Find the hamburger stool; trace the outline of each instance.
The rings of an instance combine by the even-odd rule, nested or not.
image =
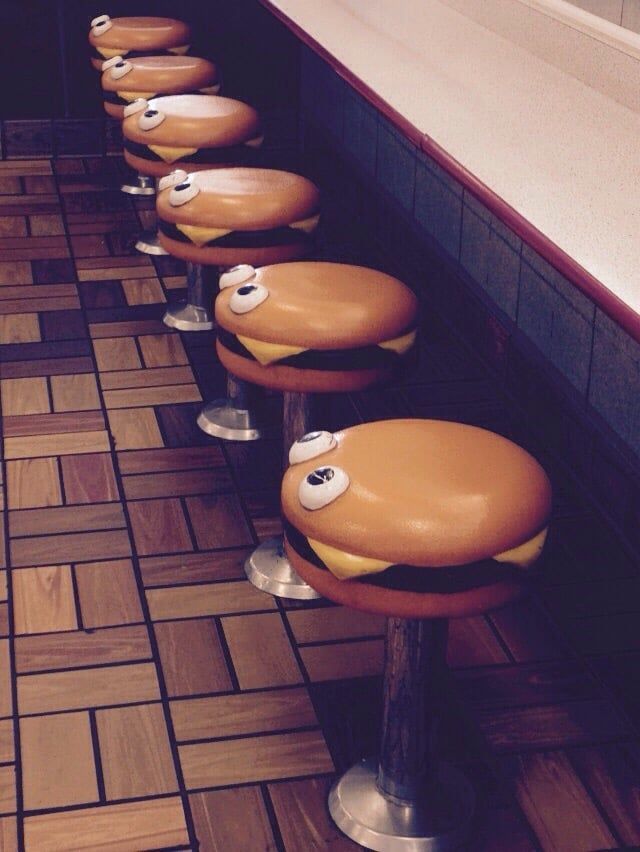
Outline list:
[[[255,269],[247,265],[229,278],[223,275],[220,281],[221,290],[215,302],[218,358],[230,374],[252,384],[284,392],[283,442],[285,453],[284,468],[288,463],[290,446],[313,427],[312,394],[358,391],[385,382],[402,366],[413,347],[417,336],[418,303],[411,290],[395,278],[372,269],[338,263],[316,262],[294,262]],[[284,554],[281,537],[264,541],[248,558],[244,567],[250,581],[257,587],[276,596],[297,599],[318,598],[317,592],[295,574]],[[326,433],[316,433],[316,441],[305,445],[314,448]],[[304,450],[304,445],[297,445],[298,455]]]
[[[213,95],[184,94],[158,97],[148,101],[141,97],[124,108],[123,132],[125,162],[140,174],[158,180],[164,177],[163,187],[178,184],[187,177],[186,169],[201,170],[223,165],[251,163],[262,140],[259,116],[255,110],[240,101]],[[174,319],[174,327],[184,331],[212,329],[212,324],[208,309],[203,316],[199,311],[184,311]],[[157,235],[150,239],[145,233],[136,244],[136,248],[145,253],[156,253],[156,248],[165,253],[159,246]],[[188,272],[188,279],[194,288],[197,277],[192,267]]]
[[[268,169],[238,167],[214,169],[189,174],[183,182],[159,191],[156,202],[160,243],[168,253],[199,267],[233,268],[221,278],[221,284],[229,286],[246,280],[246,264],[268,264],[293,260],[306,256],[311,250],[313,233],[319,221],[319,191],[312,182],[294,173]],[[228,440],[255,440],[261,437],[249,401],[250,389],[229,373],[226,399],[209,403],[200,413],[198,424],[207,434]],[[208,313],[205,287],[191,292],[189,304],[170,307],[163,321],[172,328],[192,307]]]
[[[296,572],[323,596],[340,604],[388,616],[382,731],[379,760],[364,759],[335,781],[329,795],[329,810],[338,827],[358,844],[379,852],[455,849],[465,841],[475,807],[472,786],[458,770],[437,760],[432,747],[443,680],[448,619],[484,613],[516,599],[527,589],[528,571],[543,550],[551,508],[551,487],[543,470],[529,454],[506,439],[480,428],[442,421],[392,420],[361,425],[334,434],[327,450],[326,440],[310,439],[292,447],[294,462],[283,477],[282,492],[286,552]]]

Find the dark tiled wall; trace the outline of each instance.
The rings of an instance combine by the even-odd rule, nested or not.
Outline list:
[[[493,368],[513,402],[528,416],[557,458],[568,466],[634,545],[640,544],[640,346],[461,185],[408,140],[309,49],[302,52],[301,107],[308,166],[317,173],[330,200],[339,202],[335,237],[349,257],[349,243],[365,248],[363,256],[398,274],[441,311],[465,341]]]

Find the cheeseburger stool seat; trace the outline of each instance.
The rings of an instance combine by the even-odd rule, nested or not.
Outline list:
[[[286,553],[296,572],[323,596],[340,604],[388,616],[382,733],[379,758],[360,762],[336,781],[329,795],[329,810],[339,829],[364,847],[382,852],[453,849],[465,841],[474,809],[474,792],[461,772],[436,760],[433,750],[433,735],[444,678],[447,619],[481,614],[514,600],[526,591],[532,568],[543,548],[551,511],[551,488],[545,472],[530,455],[507,439],[476,427],[440,421],[392,420],[359,425],[323,439],[311,438],[292,447],[292,463],[284,477],[281,490]]]
[[[96,70],[100,70],[103,62],[116,56],[131,58],[153,55],[183,55],[188,53],[191,40],[191,31],[189,26],[182,21],[170,18],[149,16],[145,17],[122,17],[112,18],[106,14],[101,14],[93,19],[90,24],[89,41],[92,48],[91,63]]]
[[[403,365],[414,348],[417,333],[418,303],[410,289],[393,277],[371,269],[345,264],[321,262],[294,262],[255,269],[247,265],[231,276],[223,276],[215,307],[218,334],[216,347],[220,360],[229,373],[252,384],[284,392],[283,438],[285,451],[313,427],[312,394],[359,391],[386,381]],[[285,598],[310,598],[318,595],[293,572],[282,551],[282,539],[272,539],[261,544],[250,556],[244,566],[250,581],[262,590]]]
[[[168,253],[189,263],[230,270],[220,280],[225,287],[246,280],[246,264],[257,265],[295,260],[308,255],[313,244],[312,238],[319,221],[319,192],[315,185],[304,177],[284,171],[246,167],[215,169],[190,173],[182,182],[159,192],[156,201],[160,243]],[[204,408],[198,419],[199,426],[208,434],[228,440],[256,440],[260,434],[249,404],[249,389],[230,374],[227,399],[215,401]],[[172,327],[180,320],[183,306],[169,308],[164,321]]]
[[[263,139],[258,112],[240,101],[213,95],[193,95],[183,94],[158,97],[148,101],[141,97],[124,108],[123,132],[125,162],[140,174],[147,175],[156,180],[163,179],[162,187],[176,185],[187,177],[186,168],[193,171],[233,164],[247,164],[253,162]],[[212,324],[209,303],[201,286],[202,272],[189,264],[187,280],[191,290],[188,304],[171,315],[174,320],[173,326],[184,331],[212,329]],[[154,253],[158,240],[145,234],[135,244],[139,251]]]

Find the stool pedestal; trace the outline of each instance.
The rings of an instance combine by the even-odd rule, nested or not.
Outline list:
[[[390,617],[387,626],[383,719],[380,756],[378,760],[365,760],[355,765],[336,781],[329,794],[329,811],[336,825],[349,837],[366,848],[380,852],[439,852],[456,849],[465,841],[475,809],[475,795],[471,784],[458,769],[433,759],[433,743],[445,667],[447,624],[446,620],[409,620]]]
[[[134,179],[128,180],[121,184],[120,188],[123,193],[135,196],[153,196],[156,192],[155,182],[153,178],[139,174],[137,174]]]
[[[204,267],[200,264],[187,262],[187,302],[169,306],[163,318],[165,325],[183,331],[208,331],[213,329],[214,324],[210,308],[213,296],[212,292],[213,287],[207,279],[209,269],[217,273],[216,268]]]
[[[157,229],[154,231],[144,231],[140,233],[135,244],[136,250],[145,254],[157,256],[164,256],[169,253],[161,246]],[[141,193],[144,194],[157,194],[158,188],[158,180],[153,181],[151,177],[150,179],[154,188],[152,193]]]
[[[298,600],[310,600],[322,597],[297,574],[284,553],[284,543],[282,537],[267,540],[257,547],[245,561],[244,568],[248,579],[255,587],[276,597]],[[283,397],[283,469],[287,469],[289,449],[296,440],[312,430],[312,399],[306,394],[284,392]]]
[[[250,406],[251,386],[228,373],[227,382],[227,398],[209,403],[201,410],[197,420],[198,427],[211,436],[230,441],[251,441],[260,439],[261,434]]]

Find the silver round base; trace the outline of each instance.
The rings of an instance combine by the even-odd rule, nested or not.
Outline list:
[[[155,182],[152,178],[141,175],[138,175],[136,181],[127,181],[122,184],[120,188],[123,193],[136,196],[152,196],[156,194],[155,186]]]
[[[207,309],[186,303],[181,303],[169,307],[166,312],[163,318],[163,322],[168,326],[183,331],[208,331],[214,329],[214,324],[211,315]]]
[[[413,804],[401,803],[384,797],[377,787],[377,762],[371,758],[355,765],[337,780],[330,791],[328,803],[331,816],[342,832],[365,848],[379,852],[440,852],[457,849],[466,840],[475,808],[475,794],[470,783],[462,773],[448,764],[441,764],[422,801]]]
[[[268,539],[257,547],[244,563],[245,572],[250,582],[257,588],[274,596],[298,600],[310,600],[322,597],[316,591],[297,575],[286,556],[283,547],[283,538]]]
[[[227,400],[215,400],[204,407],[198,416],[197,425],[207,434],[224,440],[235,441],[252,441],[261,439],[261,433],[255,421],[255,417],[251,411],[232,407]]]
[[[142,253],[157,256],[169,254],[160,244],[157,232],[151,232],[145,231],[140,234],[134,248]]]

